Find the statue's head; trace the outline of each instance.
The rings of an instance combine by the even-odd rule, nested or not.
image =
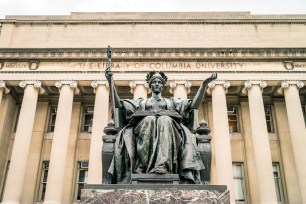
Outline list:
[[[152,71],[147,74],[147,78],[146,80],[149,85],[150,89],[151,87],[152,92],[158,93],[159,91],[159,94],[162,90],[167,81],[167,76],[163,73],[165,72],[158,72]]]

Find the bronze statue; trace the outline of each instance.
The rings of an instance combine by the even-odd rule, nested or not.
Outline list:
[[[147,99],[140,98],[135,100],[120,99],[113,84],[112,77],[113,73],[110,69],[106,69],[105,75],[109,83],[112,88],[111,92],[115,108],[122,110],[126,124],[118,134],[116,139],[114,156],[109,171],[113,178],[115,183],[130,183],[131,179],[131,175],[136,173],[141,174],[179,174],[181,183],[200,183],[200,170],[205,168],[201,160],[196,141],[195,135],[187,128],[192,117],[192,111],[198,109],[204,97],[204,93],[209,83],[217,78],[217,74],[215,72],[208,78],[203,81],[196,95],[193,100],[173,99],[175,98],[166,99],[161,96],[162,91],[167,81],[166,75],[162,72],[149,72],[147,75],[147,82],[152,92],[152,96]]]

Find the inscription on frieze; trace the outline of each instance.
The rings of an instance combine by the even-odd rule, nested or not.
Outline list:
[[[151,61],[139,62],[121,61],[112,63],[112,67],[114,71],[147,71],[154,70],[187,72],[190,71],[259,71],[283,71],[287,70],[292,71],[305,71],[306,66],[306,62],[293,63],[292,61],[280,62],[213,62],[191,61]],[[1,64],[0,70],[3,71],[50,71],[103,71],[107,66],[107,61],[93,62],[88,61],[86,62],[45,62],[31,61],[29,62],[5,62]]]

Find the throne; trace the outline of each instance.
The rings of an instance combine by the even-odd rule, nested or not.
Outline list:
[[[206,121],[202,121],[198,127],[198,110],[194,109],[190,113],[190,121],[186,126],[192,133],[196,134],[198,148],[201,156],[201,159],[206,169],[200,171],[202,185],[203,184],[210,184],[211,156],[211,149],[210,140],[211,142],[210,130],[207,125]],[[111,174],[107,173],[109,168],[113,157],[115,141],[118,133],[127,123],[123,116],[123,112],[119,109],[115,109],[114,113],[118,117],[112,117],[119,119],[116,121],[111,120],[108,124],[104,129],[105,134],[102,138],[103,142],[101,158],[102,160],[102,184],[111,184],[113,183]],[[159,174],[132,174],[132,184],[143,183],[149,184],[153,183],[170,184],[179,184],[179,178],[178,174],[165,174],[167,175]]]

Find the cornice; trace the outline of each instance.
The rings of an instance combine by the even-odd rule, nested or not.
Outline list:
[[[291,18],[285,19],[247,19],[243,18],[241,19],[108,19],[104,20],[98,19],[73,20],[30,20],[8,19],[0,19],[0,23],[5,24],[28,25],[70,25],[68,24],[75,25],[94,25],[125,24],[306,24],[306,18],[296,19],[289,19]]]
[[[113,48],[113,54],[112,56],[113,60],[119,60],[123,59],[127,60],[131,60],[135,59],[140,60],[160,59],[179,60],[202,60],[200,59],[209,60],[235,60],[233,61],[254,60],[273,61],[298,59],[305,60],[306,56],[306,48]],[[32,60],[32,64],[36,60],[100,60],[106,58],[106,48],[0,48],[0,67],[1,65],[1,60]]]

